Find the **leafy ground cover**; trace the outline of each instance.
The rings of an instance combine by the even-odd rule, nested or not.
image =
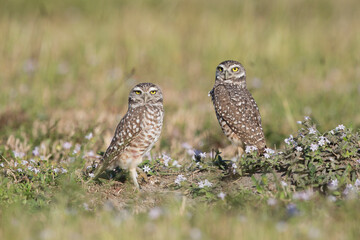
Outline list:
[[[360,217],[360,160],[359,63],[360,37],[357,14],[360,6],[356,1],[257,1],[226,1],[220,5],[218,1],[106,1],[101,3],[82,1],[1,1],[0,22],[0,239],[7,239],[314,239],[358,239],[360,235],[358,224]],[[109,143],[116,125],[127,108],[127,93],[132,86],[143,80],[160,84],[165,95],[165,123],[161,138],[139,167],[143,171],[138,180],[142,188],[140,192],[135,191],[126,171],[113,171],[109,179],[92,180],[92,170]],[[251,146],[240,160],[235,157],[236,152],[221,132],[207,94],[213,84],[214,67],[224,59],[240,60],[247,70],[248,85],[260,108],[268,148],[262,157]]]

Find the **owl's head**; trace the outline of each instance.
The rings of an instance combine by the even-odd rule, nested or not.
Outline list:
[[[232,60],[227,60],[222,62],[217,66],[216,71],[216,77],[215,81],[221,83],[227,83],[238,84],[242,86],[246,87],[246,74],[245,69],[242,65],[242,64],[236,61]]]
[[[156,85],[152,83],[140,83],[133,87],[129,95],[129,107],[135,107],[147,104],[156,105],[163,105],[163,95],[161,89]]]

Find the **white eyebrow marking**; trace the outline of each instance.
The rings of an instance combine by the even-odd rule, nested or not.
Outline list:
[[[232,69],[234,67],[238,67],[240,70],[241,68],[238,64],[234,64],[230,66],[229,69]]]
[[[156,91],[159,90],[155,87],[151,87],[150,86],[149,91]]]
[[[137,91],[141,91],[142,92],[141,88],[137,87],[136,87],[132,90]]]

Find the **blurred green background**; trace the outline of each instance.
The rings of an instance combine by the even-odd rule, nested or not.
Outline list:
[[[184,143],[208,153],[213,149],[226,149],[230,144],[220,129],[208,93],[214,83],[216,66],[225,59],[239,60],[247,69],[247,84],[260,109],[268,148],[282,148],[284,138],[298,130],[297,121],[309,116],[317,122],[320,132],[332,129],[340,124],[360,130],[360,4],[358,0],[274,0],[252,0],[236,1],[196,0],[102,1],[78,0],[0,0],[0,239],[155,239],[359,239],[359,217],[360,207],[358,199],[335,200],[315,194],[310,201],[297,199],[291,197],[293,189],[259,176],[235,178],[207,169],[193,171],[187,167],[193,162],[182,145]],[[165,112],[164,126],[160,140],[151,152],[154,157],[164,152],[184,166],[170,175],[152,176],[159,182],[144,184],[146,190],[135,194],[131,181],[97,184],[86,182],[82,171],[92,159],[85,159],[83,154],[106,149],[118,122],[127,109],[127,100],[130,89],[138,82],[152,82],[160,85],[165,96]],[[35,147],[39,147],[49,161],[36,156],[41,172],[32,179],[26,178],[24,161],[14,153],[24,153],[26,159],[31,161]],[[208,199],[217,199],[212,202],[202,195],[196,196],[197,182],[207,177],[214,185],[206,194],[214,192]],[[179,173],[188,177],[191,187],[174,188],[174,180]],[[56,175],[54,167],[67,168],[67,173]],[[278,185],[271,192],[265,189],[267,182]],[[216,194],[221,191],[228,195],[223,200]],[[83,150],[74,155],[73,150],[77,146]],[[94,134],[90,141],[83,137],[90,133]],[[72,144],[72,149],[64,149],[64,143]],[[159,216],[153,220],[154,209]]]
[[[207,95],[214,82],[215,67],[223,60],[232,59],[240,61],[246,68],[248,86],[259,106],[269,147],[280,147],[285,136],[295,132],[297,128],[296,121],[308,115],[315,119],[320,130],[329,130],[340,124],[360,128],[360,23],[359,19],[360,5],[357,0],[334,1],[325,0],[231,1],[202,0],[198,1],[181,0],[164,1],[97,1],[75,0],[56,1],[38,0],[29,1],[21,0],[4,1],[0,0],[0,122],[2,131],[8,131],[36,120],[47,121],[53,118],[74,122],[80,126],[100,123],[111,134],[118,120],[127,109],[127,96],[131,87],[138,82],[153,82],[161,86],[165,95],[166,115],[161,147],[173,149],[177,143],[186,142],[203,149],[223,147],[229,144],[218,126],[211,101]],[[107,116],[113,116],[116,121],[104,122]]]

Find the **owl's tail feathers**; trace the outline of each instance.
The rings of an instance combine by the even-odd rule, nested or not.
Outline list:
[[[102,173],[106,170],[107,166],[102,162],[102,164],[95,169],[94,175],[93,179],[96,180],[97,180]]]
[[[95,161],[92,165],[92,168],[89,169],[89,172],[87,169],[86,174],[89,178],[90,177],[88,181],[87,182],[99,180],[97,179],[102,176],[106,170],[109,164],[106,164],[106,159],[102,158],[100,161],[100,162],[95,163]]]

